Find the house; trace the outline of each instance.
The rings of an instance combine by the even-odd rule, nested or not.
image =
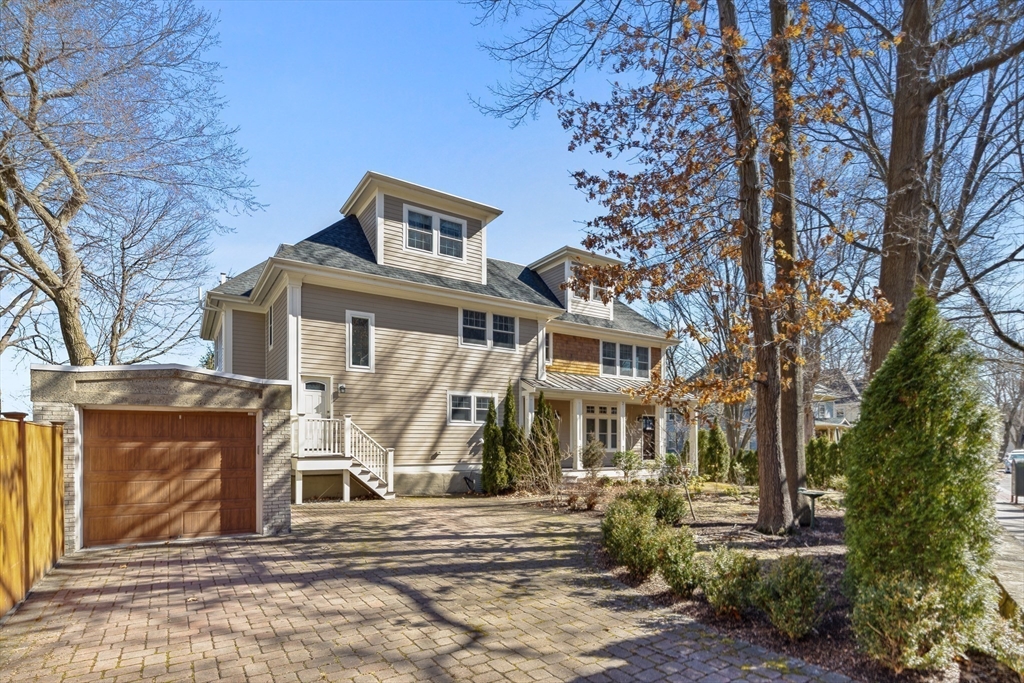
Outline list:
[[[864,381],[851,378],[843,369],[823,371],[815,388],[813,409],[815,422],[815,437],[827,437],[831,441],[836,442],[859,420],[861,399],[861,394],[865,385]]]
[[[580,472],[580,447],[592,438],[605,445],[607,466],[616,450],[635,449],[650,457],[665,451],[666,409],[631,398],[626,392],[644,385],[659,372],[664,349],[674,343],[660,327],[619,300],[605,300],[596,288],[580,297],[569,288],[575,263],[610,264],[614,260],[568,246],[523,265],[487,257],[487,232],[501,209],[378,173],[367,172],[341,207],[342,219],[294,244],[283,244],[267,259],[207,292],[202,323],[202,338],[214,341],[217,371],[231,375],[287,381],[291,388],[293,501],[317,496],[348,497],[356,492],[384,497],[463,490],[479,476],[483,424],[491,402],[501,403],[509,382],[514,387],[520,424],[529,430],[537,398],[542,392],[557,414],[566,473]]]

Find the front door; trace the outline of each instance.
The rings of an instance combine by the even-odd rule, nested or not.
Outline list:
[[[319,381],[305,381],[302,393],[302,413],[308,417],[318,417],[325,418],[329,417],[329,406],[326,383]]]
[[[642,457],[645,459],[653,459],[655,456],[655,418],[651,416],[641,416],[642,430]]]

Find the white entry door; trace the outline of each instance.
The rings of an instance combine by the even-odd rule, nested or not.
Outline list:
[[[325,382],[312,380],[304,382],[302,394],[302,410],[303,414],[309,417],[320,417],[325,418],[329,417],[329,405],[327,393],[327,386]]]

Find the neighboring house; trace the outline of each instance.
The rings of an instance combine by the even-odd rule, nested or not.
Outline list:
[[[814,401],[815,437],[825,436],[831,441],[837,442],[859,419],[862,392],[865,386],[865,381],[852,379],[844,370],[822,371],[815,389]]]
[[[490,402],[501,401],[509,381],[514,386],[520,423],[528,430],[541,391],[557,413],[566,470],[581,470],[580,448],[591,437],[605,444],[609,466],[613,452],[633,448],[650,456],[665,451],[665,409],[630,398],[624,391],[642,386],[658,373],[664,349],[672,343],[664,330],[620,301],[602,302],[599,290],[581,298],[567,288],[575,263],[608,264],[614,260],[566,246],[525,266],[486,257],[487,229],[502,212],[494,207],[372,172],[366,174],[341,208],[342,219],[293,245],[282,244],[271,257],[208,292],[202,324],[202,338],[214,341],[219,372],[289,381],[292,393],[294,500],[321,495],[349,497],[352,485],[380,496],[465,490],[465,477],[478,481],[482,427]]]

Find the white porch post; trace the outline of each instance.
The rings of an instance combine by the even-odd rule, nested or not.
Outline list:
[[[698,451],[698,420],[696,403],[693,401],[688,401],[688,408],[689,432],[689,461],[694,473],[699,472]]]
[[[343,444],[344,450],[344,455],[347,459],[352,457],[352,416],[348,414],[344,416],[344,440]]]
[[[294,499],[294,503],[300,506],[303,502],[303,474],[301,470],[295,470],[294,475],[295,486]]]
[[[387,482],[387,492],[394,492],[394,449],[390,447],[387,451],[387,470],[386,474]]]
[[[618,414],[619,425],[618,430],[619,438],[619,442],[615,451],[625,451],[630,449],[632,445],[627,443],[627,425],[628,425],[626,416],[627,412],[627,405],[625,401],[619,401]]]
[[[343,478],[343,487],[342,491],[343,495],[343,502],[350,502],[350,470],[347,469],[342,472]]]
[[[524,436],[529,437],[532,427],[534,416],[534,407],[532,399],[532,393],[528,392],[522,393],[523,407],[520,413],[524,424],[522,425]]]
[[[572,418],[570,428],[570,450],[573,460],[573,468],[577,470],[583,470],[581,456],[583,433],[582,425],[583,415],[583,404],[582,399],[572,399]]]
[[[656,406],[655,417],[656,422],[655,427],[656,431],[655,440],[655,454],[658,456],[665,456],[667,411],[663,405]]]

